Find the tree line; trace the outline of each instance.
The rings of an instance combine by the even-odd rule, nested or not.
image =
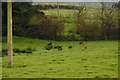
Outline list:
[[[39,5],[40,6],[35,6],[31,5],[32,3],[23,2],[21,3],[16,2],[14,3],[13,4],[13,12],[12,10],[13,18],[13,35],[16,36],[28,37],[44,39],[57,40],[97,40],[114,39],[118,39],[119,27],[119,16],[120,8],[119,6],[120,2],[119,2],[112,5],[107,4],[109,3],[101,3],[102,7],[101,8],[101,12],[98,14],[97,15],[99,19],[94,19],[90,20],[86,19],[87,10],[86,9],[85,5],[81,5],[78,10],[78,7],[77,10],[79,11],[76,15],[76,30],[74,31],[71,30],[71,35],[65,36],[63,34],[64,32],[65,22],[63,19],[59,19],[58,16],[49,16],[45,15],[45,13],[41,11],[39,11],[39,8],[43,8]],[[2,35],[5,36],[7,35],[7,7],[6,3],[3,2],[2,5]],[[75,35],[79,35],[79,36],[80,39],[77,38],[79,37]],[[110,5],[109,6],[106,6],[106,4]],[[69,6],[72,7],[73,9],[73,6]],[[48,8],[50,8],[49,5]],[[117,13],[117,17],[116,15]],[[47,7],[46,8],[47,10]],[[66,10],[66,7],[65,8]]]

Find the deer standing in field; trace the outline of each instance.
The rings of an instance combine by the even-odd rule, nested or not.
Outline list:
[[[82,44],[84,48],[82,49],[87,49],[87,46],[84,45],[86,43],[84,41],[80,41],[79,45],[80,44],[81,46]]]
[[[84,41],[80,41],[79,45],[80,43],[80,45],[83,44],[84,46]]]

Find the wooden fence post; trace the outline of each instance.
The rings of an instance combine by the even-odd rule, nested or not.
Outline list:
[[[12,67],[13,63],[13,62],[12,55],[13,57],[12,53],[13,55],[12,42],[12,0],[8,0],[7,5],[7,39],[8,53],[8,67]]]

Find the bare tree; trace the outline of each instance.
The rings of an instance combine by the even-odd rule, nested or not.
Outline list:
[[[102,29],[103,37],[105,39],[110,39],[111,35],[111,32],[113,28],[115,28],[114,24],[116,20],[115,21],[115,16],[114,13],[115,13],[114,9],[115,11],[114,6],[113,4],[115,3],[110,2],[112,3],[105,2],[101,2],[102,8],[102,12],[101,10],[102,13],[101,14],[102,18],[101,16],[102,26],[101,25]]]
[[[81,3],[81,5],[79,2],[79,5],[77,17],[77,34],[79,34],[84,35],[85,29],[84,30],[85,26],[85,15],[86,11],[85,13],[86,8],[85,3]]]
[[[59,4],[58,0],[57,1],[57,10],[58,14],[57,12],[58,16],[58,20],[59,22],[60,15],[59,8]]]

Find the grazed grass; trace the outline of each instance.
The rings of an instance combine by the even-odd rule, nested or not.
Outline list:
[[[63,9],[59,9],[59,12],[60,16],[65,17],[73,17],[74,12],[77,13],[79,11],[75,10],[76,11],[72,10]],[[51,9],[47,10],[39,10],[45,12],[46,15],[53,15],[56,16],[54,15],[58,16],[58,10],[56,9]]]
[[[8,77],[6,78],[100,78],[117,78],[118,76],[118,56],[117,52],[118,48],[118,42],[116,41],[86,41],[85,44],[83,47],[83,45],[79,45],[79,42],[66,42],[68,41],[58,42],[46,40],[32,39],[28,38],[24,38],[14,37],[14,48],[25,48],[27,47],[36,48],[37,51],[36,51],[31,54],[19,54],[15,53],[14,52],[15,56],[13,56],[14,60],[14,66],[11,68],[7,68],[7,56],[3,57],[3,66],[2,64],[3,69],[3,73],[2,77],[4,78]],[[48,51],[44,48],[48,42],[52,42],[54,46],[55,45],[61,45],[63,48],[63,50],[59,51],[57,49],[53,49]],[[6,43],[3,43],[3,48],[6,48]],[[71,49],[69,49],[68,46],[71,45],[74,47]],[[85,46],[87,46],[87,49],[84,49],[84,47]]]

